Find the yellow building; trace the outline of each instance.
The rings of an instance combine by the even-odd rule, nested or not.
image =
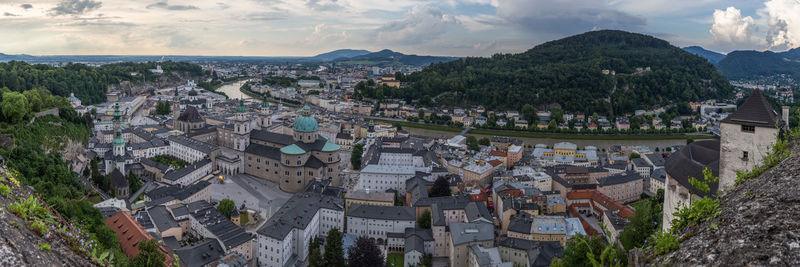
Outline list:
[[[366,190],[353,190],[347,192],[345,196],[345,212],[346,214],[352,204],[372,205],[379,206],[394,206],[394,194],[390,193],[374,191]]]

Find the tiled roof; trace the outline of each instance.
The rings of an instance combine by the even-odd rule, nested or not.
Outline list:
[[[704,176],[702,172],[705,168],[709,168],[714,176],[719,176],[720,141],[716,139],[712,140],[703,140],[692,142],[679,151],[670,155],[665,164],[665,168],[668,175],[690,191],[693,194],[700,196],[705,196],[705,193],[697,189],[689,183],[689,178],[693,177],[701,180]],[[715,195],[718,187],[718,181],[710,184],[710,195]]]
[[[759,90],[754,90],[752,94],[738,107],[736,111],[720,122],[725,123],[774,128],[776,127],[777,114],[776,113],[764,96]]]

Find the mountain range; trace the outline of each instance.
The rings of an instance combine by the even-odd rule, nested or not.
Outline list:
[[[761,76],[769,76],[783,74],[792,76],[796,79],[800,79],[800,48],[797,48],[782,52],[745,50],[731,52],[726,55],[708,50],[698,46],[684,47],[684,50],[707,59],[711,63],[716,65],[718,69],[726,78],[734,80],[741,79],[750,79],[757,78]]]
[[[330,61],[346,63],[383,65],[390,64],[397,64],[422,66],[434,63],[453,61],[460,58],[456,57],[434,56],[423,56],[411,54],[405,54],[386,49],[376,52],[371,52],[364,50],[341,49],[317,55],[306,59],[307,60],[326,61]]]

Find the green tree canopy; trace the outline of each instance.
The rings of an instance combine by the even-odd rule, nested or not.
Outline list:
[[[342,233],[336,228],[334,228],[329,231],[325,241],[325,246],[324,259],[327,266],[338,267],[342,267],[346,266],[344,258],[344,254],[342,240]]]
[[[450,196],[452,193],[449,186],[449,182],[447,178],[444,177],[446,176],[439,176],[435,181],[430,191],[429,197],[433,197]]]
[[[2,113],[6,120],[13,124],[21,121],[24,117],[30,110],[30,108],[28,105],[28,101],[24,95],[20,93],[16,92],[7,92],[2,94],[2,102],[0,102],[0,108],[2,108]]]
[[[381,267],[385,266],[385,263],[382,252],[375,243],[365,236],[359,236],[356,241],[354,246],[351,247],[348,252],[349,267]]]
[[[139,243],[138,246],[140,252],[136,257],[132,258],[130,262],[131,266],[154,267],[159,267],[163,266],[166,259],[166,257],[160,250],[160,245],[157,239],[152,239]]]
[[[217,210],[222,214],[229,218],[231,217],[231,213],[235,208],[235,202],[230,199],[226,198],[226,199],[221,200],[217,207]]]
[[[423,211],[423,212],[417,220],[417,222],[420,228],[425,229],[430,229],[431,225],[431,214],[430,210],[427,209]]]

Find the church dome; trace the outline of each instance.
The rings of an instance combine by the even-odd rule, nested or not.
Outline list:
[[[296,118],[293,126],[293,130],[300,132],[314,132],[318,131],[319,127],[318,122],[309,113],[310,108],[306,105],[301,113]]]

